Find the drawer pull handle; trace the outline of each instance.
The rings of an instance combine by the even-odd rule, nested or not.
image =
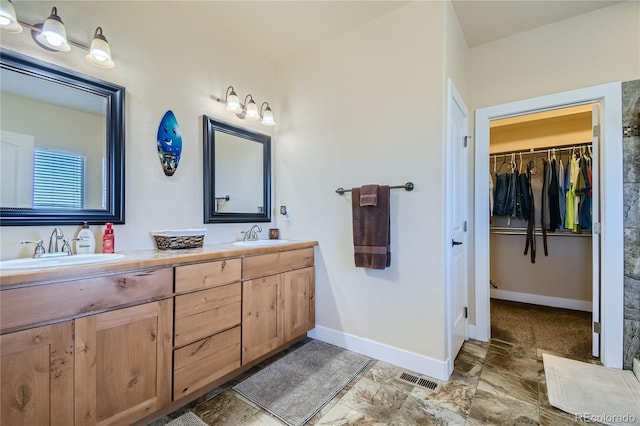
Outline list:
[[[221,268],[223,271],[226,266],[226,260],[223,260],[221,264]]]

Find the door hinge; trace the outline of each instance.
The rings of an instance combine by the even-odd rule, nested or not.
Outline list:
[[[468,307],[464,307],[464,318],[468,318]]]
[[[467,232],[468,228],[467,221],[464,221],[463,226],[463,231],[466,232]]]
[[[595,234],[599,235],[601,232],[601,224],[599,223],[593,223],[592,226],[592,233]]]
[[[463,141],[463,145],[464,147],[468,147],[469,140],[472,138],[469,136],[465,136]]]
[[[595,137],[599,137],[600,135],[600,125],[594,125],[593,128],[593,136]]]
[[[601,326],[600,322],[593,322],[593,332],[598,334],[601,333]]]

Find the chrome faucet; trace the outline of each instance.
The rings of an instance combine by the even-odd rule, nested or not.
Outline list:
[[[57,228],[54,228],[50,236],[49,246],[48,251],[50,253],[54,253],[59,251],[58,244],[58,240],[60,240],[64,238],[64,236],[63,232],[60,228],[56,227]]]
[[[253,241],[258,240],[258,236],[257,234],[258,232],[262,232],[262,228],[258,225],[254,225],[247,231],[242,231],[243,237],[243,241]],[[256,231],[257,228],[257,233]]]

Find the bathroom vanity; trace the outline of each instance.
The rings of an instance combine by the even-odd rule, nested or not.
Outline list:
[[[0,276],[1,425],[96,425],[145,424],[193,400],[302,338],[315,324],[314,295],[314,248],[318,242],[291,242],[283,245],[252,248],[223,244],[196,249],[169,251],[140,251],[125,253],[125,258],[107,264],[27,271],[4,271]]]

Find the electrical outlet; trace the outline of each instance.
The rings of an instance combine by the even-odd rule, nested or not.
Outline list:
[[[285,205],[281,205],[283,206],[280,206],[280,214],[283,215],[287,215],[287,207]]]

